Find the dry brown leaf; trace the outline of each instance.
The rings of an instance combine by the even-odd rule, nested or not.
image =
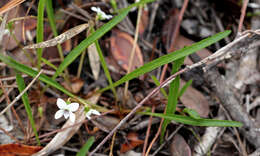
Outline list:
[[[94,123],[93,124],[103,131],[108,133],[121,121],[118,118],[110,116],[101,116],[95,119],[94,119],[90,121]]]
[[[110,51],[112,54],[112,55],[117,62],[123,69],[127,71],[128,69],[129,60],[133,46],[134,40],[130,35],[124,32],[122,32],[118,30],[113,30],[112,32],[112,36],[110,39],[110,47],[111,47]],[[143,57],[140,49],[138,45],[136,47],[133,65],[131,71],[143,65]]]
[[[180,98],[180,99],[184,106],[188,108],[193,109],[202,117],[207,117],[209,113],[209,104],[207,100],[203,94],[191,86],[187,88],[187,89],[184,93]],[[182,80],[181,81],[181,86],[183,86],[186,82]]]
[[[36,146],[31,146],[19,144],[3,144],[5,145],[0,145],[0,156],[29,156],[41,150],[44,147]]]
[[[91,44],[88,48],[88,53],[90,64],[91,69],[95,80],[97,80],[99,76],[100,68],[100,61],[96,46],[95,44]]]
[[[177,134],[174,137],[170,147],[171,155],[172,156],[191,156],[191,150],[189,146],[181,135]]]
[[[165,45],[167,52],[173,52],[175,49],[175,45],[177,38],[179,35],[179,29],[176,24],[177,24],[178,18],[180,13],[179,13],[178,9],[172,9],[169,14],[169,18],[165,23],[163,26],[163,41]]]
[[[80,91],[84,84],[84,81],[82,79],[75,77],[73,77],[70,81],[71,86],[69,87],[67,83],[63,82],[62,84],[64,87],[65,88],[71,92],[75,94],[76,94]]]
[[[64,131],[60,131],[42,150],[32,155],[33,156],[41,156],[48,155],[60,148],[69,141],[72,136],[76,133],[81,126],[83,124],[79,124],[69,128],[65,129]],[[85,110],[84,112],[85,107],[82,105],[80,105],[80,107],[76,113],[75,112],[76,118],[75,123],[72,123],[69,119],[65,124],[64,124],[62,128],[65,128],[73,125],[76,123],[79,123],[85,120],[86,116],[85,115]],[[94,94],[93,96],[88,99],[87,99],[90,103],[95,104],[96,104],[100,96],[100,94]]]
[[[144,143],[144,141],[139,139],[138,137],[138,133],[130,132],[127,136],[127,141],[128,139],[127,143],[122,144],[121,146],[120,153],[124,153],[131,150],[140,145]]]

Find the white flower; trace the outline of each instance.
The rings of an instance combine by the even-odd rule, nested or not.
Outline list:
[[[86,116],[90,121],[91,117],[89,117],[93,114],[97,115],[101,115],[99,111],[98,113],[98,111],[94,109],[90,109],[86,114]]]
[[[108,15],[104,12],[98,7],[91,7],[91,10],[97,13],[99,19],[100,18],[102,20],[108,19],[106,20],[108,20],[112,18],[113,16],[112,15]]]
[[[64,119],[68,119],[68,117],[70,118],[71,122],[74,122],[75,120],[75,114],[73,112],[77,111],[79,107],[79,104],[77,103],[72,103],[68,104],[63,100],[59,98],[57,100],[57,105],[60,110],[58,110],[55,114],[55,119],[58,119],[62,117],[63,116],[66,118]]]

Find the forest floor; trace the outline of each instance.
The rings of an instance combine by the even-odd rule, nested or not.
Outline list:
[[[201,156],[205,155],[218,156],[260,156],[260,61],[259,57],[260,29],[260,0],[245,1],[227,0],[142,0],[138,1],[130,0],[30,0],[0,0],[0,29],[0,155],[56,155],[137,156],[159,155],[164,156]]]

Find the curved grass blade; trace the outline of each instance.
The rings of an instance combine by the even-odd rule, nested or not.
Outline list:
[[[90,148],[93,144],[95,139],[93,138],[95,137],[91,136],[80,150],[77,154],[76,156],[85,156],[88,152]]]
[[[199,119],[195,119],[191,117],[173,114],[169,115],[169,114],[156,113],[146,112],[141,112],[140,114],[150,115],[163,118],[174,121],[179,123],[196,126],[200,126],[215,127],[239,127],[243,126],[243,124],[239,122],[235,121],[223,120],[205,119],[203,118]]]
[[[38,43],[43,41],[44,21],[44,14],[45,0],[40,0],[38,5],[38,9],[37,13],[38,11],[37,20],[37,29],[36,42]],[[41,48],[40,48],[38,49],[37,50],[37,67],[39,71],[41,66],[42,51],[43,52]]]
[[[230,34],[231,32],[230,30],[226,30],[228,31],[221,32],[214,35],[210,37],[198,42],[193,44],[190,46],[188,46],[176,51],[160,57],[160,58],[154,60],[146,64],[130,73],[126,75],[112,85],[115,87],[125,82],[135,78],[153,70],[163,65],[177,60],[185,56],[187,56],[193,53],[210,45],[222,39]],[[107,90],[111,88],[112,87],[110,84],[109,86],[100,90],[102,92]]]
[[[146,3],[154,1],[152,0],[143,0],[143,1],[133,4],[126,8],[120,11],[118,16],[115,17],[107,23],[105,24],[87,38],[81,42],[78,46],[73,49],[60,65],[57,70],[53,77],[54,78],[55,78],[61,74],[63,70],[73,62],[85,49],[95,41],[101,37],[107,32],[124,19],[127,15],[131,8]]]
[[[21,72],[31,76],[34,77],[38,74],[38,72],[34,70],[27,66],[17,62],[15,60],[8,56],[4,56],[4,55],[0,53],[0,60],[9,66]],[[39,80],[40,80],[53,87],[61,91],[71,97],[75,97],[75,95],[74,95],[61,86],[60,84],[53,80],[49,77],[43,74],[41,74],[39,78]]]
[[[22,96],[22,100],[25,107],[26,111],[27,114],[31,125],[38,145],[40,145],[40,142],[37,131],[33,117],[31,107],[29,103],[28,94],[25,92]],[[18,89],[20,93],[25,89],[25,85],[24,80],[21,75],[22,74],[17,73],[16,76],[16,80],[18,87]]]

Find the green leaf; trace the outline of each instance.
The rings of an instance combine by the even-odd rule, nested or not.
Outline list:
[[[185,56],[187,56],[210,45],[222,39],[227,36],[232,32],[228,30],[227,31],[221,32],[214,35],[199,42],[192,44],[192,45],[170,53],[152,61],[146,64],[130,73],[126,75],[112,85],[115,87],[125,82],[133,79],[144,74],[153,70],[163,65],[177,60]],[[110,84],[109,86],[100,90],[102,92],[107,90],[111,88],[112,87]]]
[[[130,8],[149,2],[153,1],[151,0],[145,0],[140,2],[133,4],[135,5],[130,5],[130,6],[120,11],[118,15],[98,29],[88,37],[84,40],[69,53],[69,55],[67,55],[62,63],[61,63],[53,77],[54,78],[55,78],[61,74],[63,70],[73,62],[86,48],[102,36],[125,18],[130,10],[132,9]]]
[[[240,127],[244,125],[241,122],[225,120],[221,120],[207,119],[202,118],[200,119],[196,119],[186,116],[179,115],[173,114],[172,115],[159,113],[143,112],[139,113],[141,114],[150,115],[163,118],[174,121],[179,123],[196,126],[200,126],[215,127]]]
[[[197,113],[194,109],[184,108],[183,112],[188,114],[188,115],[194,119],[201,119],[200,114],[199,116],[198,111]]]
[[[38,144],[39,146],[40,144],[40,142],[37,131],[33,117],[31,107],[29,103],[29,101],[27,93],[25,92],[22,96],[22,100],[26,110],[28,117],[34,133],[35,135],[36,140]],[[18,87],[18,89],[20,93],[25,89],[25,85],[24,80],[21,75],[17,72],[16,76],[16,80]]]
[[[56,29],[55,19],[54,12],[52,4],[52,0],[46,0],[46,9],[49,22],[53,33],[55,37],[58,36],[58,33]]]
[[[157,87],[161,85],[160,84],[159,80],[157,80],[157,79],[153,74],[151,77]],[[168,99],[168,96],[164,88],[160,88],[161,93],[163,94],[166,99]]]
[[[178,94],[178,98],[180,98],[187,89],[192,83],[192,80],[189,80],[182,88],[179,92]]]
[[[110,72],[109,71],[109,70],[105,61],[105,58],[104,57],[98,41],[97,39],[95,42],[96,47],[100,60],[102,67],[104,71],[105,75],[107,78],[110,85],[114,84],[113,83]],[[117,100],[117,95],[116,91],[114,87],[111,88],[111,89],[113,93]]]
[[[27,66],[17,62],[15,60],[8,56],[4,56],[4,55],[0,53],[0,60],[9,66],[21,72],[31,76],[34,77],[38,74],[38,72],[34,70]],[[54,80],[53,80],[49,77],[43,74],[42,73],[39,77],[39,81],[40,80],[53,87],[61,91],[71,97],[75,97],[75,95],[74,95],[61,86],[61,85]]]
[[[40,0],[38,5],[38,9],[37,14],[38,12],[37,19],[37,29],[36,42],[38,43],[43,41],[43,37],[44,23],[44,14],[45,0]],[[37,51],[37,62],[38,60],[37,64],[38,70],[40,69],[41,65],[42,52],[42,48],[38,48]]]
[[[178,95],[180,84],[180,75],[178,75],[170,84],[168,99],[168,102],[166,106],[166,110],[165,114],[173,114],[175,113],[178,101]],[[175,74],[179,70],[181,66],[184,62],[185,57],[184,57],[177,60],[173,63],[173,66],[171,74]],[[170,122],[170,120],[165,119],[163,122],[161,134],[160,139],[160,144],[161,142],[162,144],[165,133],[167,127]]]
[[[94,142],[94,138],[95,137],[91,136],[80,150],[77,154],[76,156],[86,156],[91,146],[92,146]]]

